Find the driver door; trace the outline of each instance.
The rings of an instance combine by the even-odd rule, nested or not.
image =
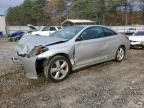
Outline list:
[[[86,29],[86,31],[85,29],[81,35],[81,41],[76,41],[75,44],[75,57],[76,65],[78,66],[94,63],[102,61],[106,58],[105,54],[105,50],[107,47],[107,45],[105,43],[105,38],[103,38],[105,35],[102,28],[95,26],[97,27],[92,27]]]

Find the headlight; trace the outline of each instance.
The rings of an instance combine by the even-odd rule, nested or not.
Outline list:
[[[36,48],[35,46],[27,56],[30,57],[38,55],[47,51],[48,51],[48,48],[44,46],[36,46]]]

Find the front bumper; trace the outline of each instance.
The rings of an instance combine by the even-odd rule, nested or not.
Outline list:
[[[130,42],[130,45],[133,46],[144,46],[144,41],[140,42]]]
[[[38,79],[38,76],[36,70],[36,63],[37,57],[30,57],[32,58],[25,57],[21,57],[17,56],[19,57],[14,57],[11,59],[13,63],[17,64],[21,64],[24,68],[25,73],[27,78],[32,79]]]

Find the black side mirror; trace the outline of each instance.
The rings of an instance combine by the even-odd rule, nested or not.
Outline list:
[[[76,41],[81,41],[82,39],[81,35],[80,37],[79,35],[76,39]]]

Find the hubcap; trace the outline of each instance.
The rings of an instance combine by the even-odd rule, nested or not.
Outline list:
[[[123,48],[119,48],[117,54],[117,58],[118,60],[122,60],[124,57],[124,49]]]
[[[62,60],[58,60],[52,64],[50,71],[51,75],[54,79],[59,80],[63,78],[67,75],[68,71],[68,67],[69,69],[68,64],[66,61]]]

